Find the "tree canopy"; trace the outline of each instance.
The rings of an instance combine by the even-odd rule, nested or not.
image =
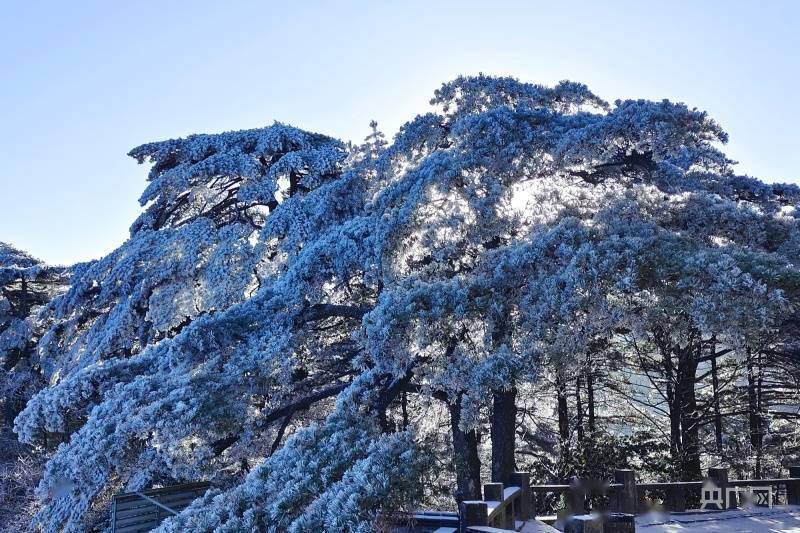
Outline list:
[[[37,493],[43,504],[33,520],[43,530],[82,531],[110,493],[184,480],[211,479],[215,489],[160,527],[164,530],[368,531],[390,511],[413,507],[424,497],[425,479],[452,455],[456,498],[473,498],[481,475],[480,428],[490,426],[490,475],[502,481],[515,467],[517,406],[550,374],[577,372],[600,346],[626,364],[644,351],[651,363],[638,366],[656,388],[674,383],[663,399],[675,412],[670,446],[682,478],[697,475],[700,462],[699,407],[684,404],[712,350],[724,350],[745,360],[751,353],[782,350],[797,296],[800,243],[796,211],[800,189],[736,175],[722,148],[728,136],[706,113],[669,101],[624,100],[608,104],[579,83],[563,82],[553,88],[483,75],[455,79],[435,91],[431,111],[410,120],[388,144],[376,128],[360,147],[280,124],[260,129],[157,142],[133,149],[130,156],[152,165],[140,215],[126,242],[103,259],[74,267],[67,292],[50,300],[34,319],[45,331],[34,339],[46,386],[29,401],[14,425],[21,440],[31,445],[54,446]],[[436,425],[431,408],[447,412],[451,425]]]

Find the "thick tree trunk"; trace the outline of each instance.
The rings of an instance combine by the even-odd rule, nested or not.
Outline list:
[[[559,438],[558,443],[562,466],[562,472],[559,473],[565,478],[570,474],[567,467],[569,463],[571,454],[569,444],[570,431],[569,424],[569,414],[567,398],[567,393],[565,385],[561,378],[557,378],[556,382],[557,404]]]
[[[509,482],[515,470],[516,396],[516,389],[512,381],[508,389],[497,389],[493,391],[493,404],[490,433],[492,451],[491,456],[491,469],[492,481],[505,483]],[[509,342],[508,312],[499,312],[494,318],[494,329],[492,333],[492,344],[497,350]]]
[[[582,381],[579,376],[576,380],[575,400],[576,406],[576,425],[578,441],[583,444],[584,438],[584,421],[583,423],[584,414],[581,395]]]
[[[454,402],[448,404],[450,415],[453,450],[453,457],[456,476],[456,491],[455,498],[457,502],[468,500],[481,500],[480,462],[478,452],[478,438],[475,430],[463,431],[460,426],[461,420],[461,404],[460,397]]]
[[[711,362],[712,391],[713,395],[714,420],[715,438],[716,450],[721,460],[725,460],[724,456],[722,442],[722,418],[720,408],[718,372],[716,358],[712,357]],[[712,345],[712,351],[714,348]]]
[[[516,406],[516,388],[512,386],[509,390],[493,390],[493,406],[491,430],[492,460],[492,481],[505,483],[509,482],[516,468],[515,461]]]
[[[701,480],[702,476],[700,460],[699,425],[699,415],[697,404],[695,386],[696,379],[697,361],[694,355],[694,348],[691,344],[679,355],[678,384],[677,397],[681,404],[680,420],[682,449],[681,460],[682,480],[686,481]]]
[[[761,468],[761,457],[763,441],[763,423],[760,408],[760,392],[759,379],[760,369],[757,371],[752,354],[748,350],[746,362],[747,377],[748,411],[749,434],[751,444],[755,450],[756,461],[753,474],[755,479],[760,479],[762,475]]]
[[[564,444],[569,440],[569,412],[567,400],[566,388],[563,383],[559,382],[557,385],[558,420],[559,435],[561,443]]]
[[[673,467],[678,470],[681,463],[681,451],[682,447],[681,436],[681,404],[678,393],[676,395],[677,382],[671,353],[667,349],[661,348],[662,355],[663,371],[665,379],[665,391],[668,406],[670,426],[670,455]]]
[[[404,431],[407,430],[409,422],[407,400],[407,392],[404,390],[402,393],[401,401],[402,419],[402,428]]]
[[[596,430],[595,413],[594,383],[592,372],[590,369],[586,375],[587,400],[588,420],[588,426],[590,437],[593,441]]]
[[[756,403],[759,423],[759,443],[756,455],[756,468],[755,475],[756,479],[761,479],[763,474],[762,469],[763,445],[763,438],[766,431],[765,425],[766,423],[763,414],[763,407],[762,403],[763,399],[763,381],[762,352],[759,350],[757,358],[757,385],[756,389],[757,399]]]

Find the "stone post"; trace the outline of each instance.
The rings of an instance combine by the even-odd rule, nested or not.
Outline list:
[[[483,497],[484,501],[491,501],[502,502],[504,494],[504,487],[503,483],[494,483],[485,483],[483,486]],[[508,511],[503,509],[503,513],[500,519],[504,526],[506,526]]]
[[[631,514],[615,513],[611,513],[603,516],[603,533],[635,533],[635,517]]]
[[[614,471],[614,476],[615,482],[624,485],[616,490],[616,511],[629,514],[635,514],[637,510],[637,492],[635,478],[635,471],[628,469],[620,469]]]
[[[792,505],[800,505],[800,481],[791,481],[786,483],[787,497],[787,504]],[[800,466],[789,466],[789,478],[800,478]]]
[[[564,523],[564,533],[604,533],[604,526],[602,518],[601,516],[585,515],[581,514],[568,517]]]
[[[530,486],[530,474],[525,472],[515,472],[512,476],[511,481],[513,485],[520,487],[520,505],[518,511],[520,520],[524,521],[532,518],[531,514],[532,506]]]
[[[488,526],[488,517],[487,504],[483,501],[464,501],[459,505],[460,523],[460,529],[462,533],[466,532],[469,526]]]
[[[497,501],[502,502],[503,496],[504,487],[503,483],[485,483],[483,486],[483,497],[484,501]]]
[[[726,509],[731,507],[727,492],[728,484],[728,468],[720,467],[708,468],[708,478],[718,486],[721,492],[720,496],[721,496],[723,503],[722,508]],[[735,500],[732,507],[736,507],[736,503]],[[732,500],[734,500],[733,496]]]
[[[678,484],[670,487],[667,492],[667,497],[668,501],[666,506],[669,511],[676,512],[686,512],[686,504],[685,489],[683,485]]]
[[[572,477],[570,480],[570,487],[565,494],[565,503],[570,514],[577,515],[583,515],[586,511],[586,495],[583,486],[583,481],[576,477]]]

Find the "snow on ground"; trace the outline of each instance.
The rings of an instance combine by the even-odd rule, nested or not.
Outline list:
[[[800,533],[800,506],[778,506],[771,508],[740,509],[728,511],[703,511],[669,515],[645,515],[637,517],[637,530],[646,533],[697,532],[707,532],[790,533]]]

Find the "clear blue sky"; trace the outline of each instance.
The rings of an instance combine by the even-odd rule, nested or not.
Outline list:
[[[709,111],[731,135],[728,153],[740,162],[739,170],[769,181],[800,181],[800,108],[796,94],[800,77],[800,1],[547,2],[199,2],[155,1],[117,2],[37,2],[0,0],[0,238],[50,262],[65,263],[99,257],[120,244],[140,209],[137,202],[147,171],[125,155],[131,148],[145,142],[196,133],[256,127],[278,120],[346,139],[361,140],[374,117],[389,135],[415,114],[427,110],[427,102],[440,83],[462,73],[510,74],[527,81],[552,83],[565,78],[584,82],[603,98],[671,98]]]

